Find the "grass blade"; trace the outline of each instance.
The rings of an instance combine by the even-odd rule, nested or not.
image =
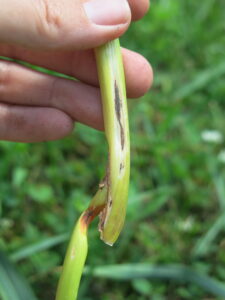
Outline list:
[[[225,191],[224,178],[223,180],[222,176],[216,175],[213,180],[214,181],[214,185],[216,190],[217,196],[221,209],[221,210],[225,210]]]
[[[10,255],[10,259],[15,262],[29,257],[39,252],[43,251],[60,244],[68,240],[69,238],[69,234],[65,233],[66,234],[63,234],[53,237],[47,239],[29,246],[23,248],[15,252]]]
[[[34,294],[29,285],[23,277],[16,271],[14,267],[4,254],[0,252],[0,296],[2,300],[37,300],[37,299]]]
[[[222,229],[224,229],[225,225],[225,213],[223,213],[215,222],[206,234],[201,238],[199,240],[196,244],[193,250],[192,255],[195,256],[201,256],[205,255],[209,252],[211,244]]]
[[[205,87],[209,82],[224,74],[225,74],[225,63],[221,63],[214,68],[203,71],[197,75],[194,79],[194,80],[189,83],[185,84],[179,89],[177,91],[174,96],[176,100],[177,99],[181,99],[187,97],[195,92],[200,89]]]
[[[192,283],[196,284],[205,290],[217,296],[225,297],[225,284],[214,279],[206,275],[200,273],[190,268],[183,265],[172,265],[174,264],[168,265],[160,266],[148,264],[125,264],[123,265],[112,265],[97,267],[93,269],[87,269],[85,273],[91,273],[95,277],[111,279],[116,280],[130,280],[144,278],[166,280],[173,280],[179,282]]]

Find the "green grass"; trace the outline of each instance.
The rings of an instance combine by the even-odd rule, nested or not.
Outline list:
[[[225,149],[225,101],[225,73],[224,56],[225,42],[224,27],[225,13],[223,0],[206,0],[201,2],[193,0],[152,0],[151,11],[141,22],[135,23],[122,39],[122,44],[145,55],[152,63],[155,73],[154,88],[142,99],[137,101],[131,100],[129,104],[130,117],[132,162],[131,169],[131,183],[127,223],[118,243],[112,248],[105,246],[100,240],[95,226],[91,225],[88,265],[94,268],[109,265],[134,264],[133,277],[126,281],[95,277],[93,271],[83,278],[79,299],[118,300],[122,299],[137,300],[224,299],[225,295],[216,293],[221,288],[220,283],[225,281],[225,240],[224,236],[225,212],[225,160],[222,154]],[[71,231],[75,220],[88,204],[104,171],[107,155],[104,135],[80,124],[73,135],[61,141],[29,145],[4,142],[0,142],[0,190],[1,208],[0,231],[0,249],[13,258],[19,270],[29,281],[39,299],[46,300],[53,299],[66,244],[67,233]],[[204,285],[190,279],[190,273],[184,273],[184,280],[180,281],[173,277],[173,269],[169,269],[170,276],[166,279],[157,277],[157,272],[175,264],[203,278]],[[152,276],[135,277],[136,264],[158,266]],[[224,138],[215,142],[206,141],[202,137],[206,130],[217,130]],[[213,283],[219,283],[213,291],[203,287],[209,277]]]

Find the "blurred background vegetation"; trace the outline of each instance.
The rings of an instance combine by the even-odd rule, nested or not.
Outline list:
[[[194,299],[225,299],[225,287],[222,283],[225,279],[225,120],[224,116],[225,102],[225,4],[223,0],[205,0],[200,2],[193,0],[152,0],[151,10],[143,20],[133,24],[121,41],[122,45],[143,54],[152,64],[155,74],[154,84],[152,90],[142,99],[129,101],[132,163],[128,214],[125,228],[117,244],[112,249],[101,242],[94,223],[90,230],[90,246],[86,274],[83,278],[79,298],[83,300],[99,299],[104,300],[140,299],[165,300]],[[38,299],[47,300],[53,299],[59,274],[69,235],[78,216],[86,207],[104,171],[107,158],[107,151],[104,134],[79,124],[73,135],[61,141],[33,144],[25,144],[0,142],[0,192],[1,208],[0,231],[0,248],[29,282]],[[3,284],[3,269],[8,263],[2,254],[0,268],[0,280]]]

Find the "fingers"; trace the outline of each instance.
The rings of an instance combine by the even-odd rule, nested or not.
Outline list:
[[[53,108],[32,107],[24,106],[25,107],[4,104],[0,104],[0,140],[5,140],[19,142],[41,142],[49,140],[54,140],[59,139],[69,134],[73,129],[73,122],[71,118],[63,112]]]
[[[15,0],[0,0],[0,55],[14,57],[76,77],[84,83],[57,78],[30,70],[12,63],[0,62],[0,139],[25,142],[34,142],[57,139],[69,134],[73,127],[73,121],[76,120],[98,129],[103,129],[103,124],[99,89],[93,85],[98,86],[96,67],[93,52],[89,50],[85,51],[80,50],[92,48],[118,37],[125,32],[129,25],[132,11],[132,20],[140,19],[146,12],[148,8],[148,0],[142,0],[84,0],[45,0],[35,1],[23,0],[19,2]],[[138,97],[146,92],[152,83],[152,72],[151,68],[145,59],[139,55],[127,50],[123,51],[128,94],[131,97]]]
[[[128,97],[134,98],[138,98],[142,96],[147,93],[151,86],[153,81],[153,71],[151,66],[147,60],[141,55],[132,51],[124,49],[123,53],[124,61],[125,74],[127,87],[127,93]]]
[[[98,79],[95,58],[92,50],[80,51],[56,51],[52,52],[44,51],[33,51],[22,48],[3,45],[0,44],[0,55],[15,58],[59,72],[76,78],[88,84],[98,86]],[[139,97],[145,94],[152,84],[153,76],[152,68],[143,56],[127,49],[123,49],[123,57],[124,63],[128,97],[133,98]]]
[[[131,11],[133,20],[140,19],[147,11],[149,4],[148,0],[112,0],[50,0],[42,0],[36,1],[22,0],[18,2],[17,0],[0,0],[0,42],[4,43],[24,46],[29,48],[48,49],[82,49],[93,48],[108,41],[118,37],[123,34],[128,27],[131,19]]]
[[[10,62],[0,62],[0,103],[5,103],[13,105],[20,105],[22,110],[22,106],[45,107],[51,107],[63,112],[72,119],[97,129],[104,129],[102,113],[100,93],[99,89],[82,83],[40,73]]]
[[[149,0],[129,0],[129,4],[131,9],[132,16],[132,20],[135,21],[139,20],[140,19],[146,14],[149,8],[150,3]]]
[[[108,41],[120,36],[126,30],[130,23],[131,15],[129,6],[126,0],[68,0],[41,0],[37,1],[23,0],[19,1],[15,0],[5,1],[7,0],[0,0],[0,42],[11,44],[24,46],[29,48],[48,49],[82,49],[93,48]]]

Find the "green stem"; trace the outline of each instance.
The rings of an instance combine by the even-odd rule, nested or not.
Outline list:
[[[130,168],[129,131],[128,122],[125,83],[121,51],[118,39],[95,49],[102,99],[105,130],[109,148],[109,161],[106,176],[100,184],[97,192],[86,211],[82,214],[77,223],[71,238],[64,262],[62,273],[59,282],[57,291],[56,300],[75,300],[77,296],[80,280],[88,249],[87,234],[88,227],[92,220],[98,215],[100,215],[99,231],[101,232],[101,237],[104,242],[111,245],[116,241],[123,227],[126,211],[128,192]]]
[[[122,58],[119,40],[117,39],[95,49],[100,84],[102,96],[103,114],[104,117],[105,131],[109,147],[109,164],[106,179],[108,191],[105,208],[101,216],[101,220],[99,228],[101,233],[102,240],[108,244],[112,245],[117,239],[123,227],[125,218],[128,194],[130,167],[130,156],[129,133],[128,115],[127,110],[126,91],[124,74]]]
[[[77,299],[77,295],[79,287],[80,281],[88,250],[88,246],[87,233],[88,227],[91,222],[100,212],[104,208],[106,195],[106,192],[104,188],[99,189],[94,198],[93,198],[89,207],[80,217],[77,222],[75,226],[72,234],[64,261],[62,272],[60,278],[57,289],[56,296],[56,300],[73,300]]]
[[[77,299],[77,295],[82,272],[86,258],[88,249],[87,235],[86,230],[82,221],[83,214],[79,219],[74,229],[65,258],[62,272],[58,286],[56,296],[56,300],[73,300]]]

